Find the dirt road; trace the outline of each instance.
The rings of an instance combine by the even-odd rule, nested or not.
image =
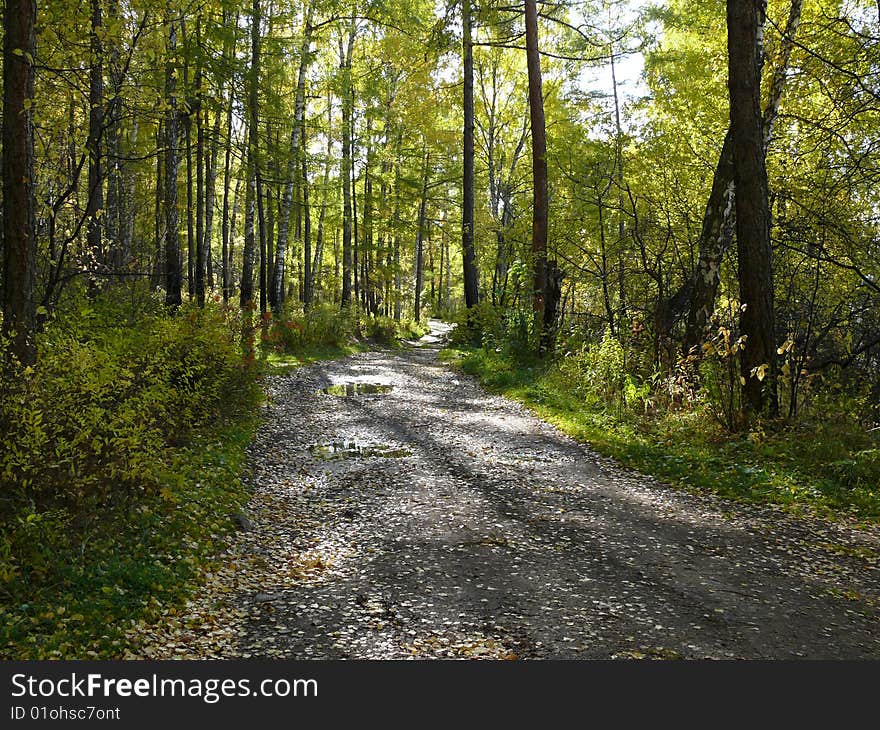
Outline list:
[[[456,657],[517,658],[734,658],[880,658],[878,533],[793,518],[776,509],[745,506],[672,489],[596,455],[510,401],[487,394],[473,381],[437,362],[444,326],[435,322],[433,336],[400,351],[369,352],[270,379],[267,418],[250,450],[251,530],[238,535],[218,574],[163,646],[155,645],[149,655],[351,658]]]

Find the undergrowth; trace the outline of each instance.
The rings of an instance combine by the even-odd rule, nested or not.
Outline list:
[[[0,394],[0,433],[5,447],[0,455],[0,659],[115,658],[125,655],[126,633],[134,623],[150,623],[194,593],[249,497],[240,477],[247,447],[258,421],[261,374],[290,368],[425,334],[427,326],[361,314],[329,305],[287,313],[277,321],[265,317],[259,357],[253,358],[242,345],[241,312],[212,300],[203,310],[189,304],[170,315],[159,297],[142,285],[116,286],[97,298],[75,297],[54,313],[39,336],[37,365],[6,374]]]
[[[748,432],[728,432],[715,416],[709,403],[691,402],[687,408],[652,408],[650,394],[663,384],[641,382],[627,375],[611,342],[595,344],[591,353],[545,361],[509,348],[488,348],[458,344],[440,354],[444,359],[481,380],[490,390],[516,399],[565,432],[626,465],[676,485],[743,501],[779,504],[793,511],[874,523],[880,521],[880,450],[876,433],[863,428],[843,410],[829,409],[820,416],[793,424],[754,425]]]

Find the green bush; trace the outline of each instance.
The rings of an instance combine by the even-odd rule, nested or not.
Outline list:
[[[419,338],[429,330],[426,325],[408,320],[399,321],[380,315],[360,315],[354,307],[342,309],[337,305],[325,303],[314,306],[303,312],[298,304],[288,306],[278,320],[270,319],[263,341],[265,346],[286,353],[295,354],[311,348],[321,347],[342,349],[353,342],[363,338],[385,344],[394,344],[401,338]]]
[[[25,503],[62,505],[75,511],[115,498],[128,499],[136,492],[162,483],[165,449],[186,442],[191,433],[254,394],[254,376],[243,362],[235,337],[220,306],[184,310],[176,315],[148,312],[135,324],[117,325],[115,302],[91,304],[79,317],[62,316],[50,323],[38,339],[38,365],[21,370],[0,394],[0,427],[6,447],[0,455],[0,488],[5,497],[19,506]]]
[[[625,408],[634,408],[642,411],[647,410],[651,395],[651,381],[639,378],[637,374],[629,372],[626,350],[619,340],[607,330],[601,341],[583,346],[581,350],[570,354],[559,362],[559,372],[571,384],[571,388],[589,405],[608,411],[613,408],[620,416]]]
[[[456,326],[451,336],[451,345],[456,346],[479,345],[488,350],[509,353],[516,356],[525,356],[536,349],[533,330],[534,316],[530,308],[522,307],[504,307],[494,306],[488,302],[483,302],[472,308],[461,310],[455,317]]]
[[[269,346],[284,352],[294,353],[310,347],[320,346],[331,347],[343,347],[355,337],[357,329],[356,313],[351,309],[341,309],[336,305],[325,303],[311,307],[304,314],[299,303],[286,305],[279,319],[272,320],[268,329],[269,333],[264,342]]]
[[[202,311],[188,304],[173,315],[144,287],[117,286],[92,301],[73,298],[49,320],[38,338],[38,364],[5,374],[0,397],[0,525],[0,658],[64,658],[119,657],[131,619],[153,615],[191,590],[196,564],[215,550],[215,539],[232,526],[228,513],[240,509],[247,495],[238,477],[258,398],[257,369],[245,359],[240,346],[241,320],[233,311],[213,302]]]

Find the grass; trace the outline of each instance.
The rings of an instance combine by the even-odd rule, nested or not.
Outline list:
[[[429,332],[429,327],[425,324],[406,320],[396,321],[384,317],[371,319],[366,317],[364,330],[357,337],[354,330],[332,341],[308,341],[293,348],[266,347],[263,352],[263,364],[269,374],[284,374],[319,361],[332,360],[379,347],[399,348],[403,346],[400,340],[409,339],[418,339]]]
[[[338,359],[346,356],[371,349],[370,343],[358,341],[346,345],[320,344],[310,345],[301,349],[294,353],[271,351],[266,354],[264,361],[264,365],[268,374],[284,374],[319,361]]]
[[[705,411],[682,411],[648,415],[598,399],[585,399],[554,364],[475,348],[443,350],[441,358],[477,378],[490,390],[515,399],[574,438],[591,444],[597,451],[639,471],[655,476],[667,483],[698,492],[708,492],[739,501],[778,504],[793,512],[874,524],[880,522],[880,451],[875,437],[858,429],[842,416],[772,431],[733,435],[723,431]]]
[[[243,510],[250,496],[241,479],[246,449],[259,422],[258,393],[237,411],[225,413],[213,426],[194,434],[187,444],[166,449],[163,482],[159,488],[115,500],[86,515],[72,516],[64,510],[46,510],[16,517],[15,525],[0,525],[0,546],[0,567],[11,562],[2,560],[3,546],[31,546],[28,555],[14,556],[28,569],[0,576],[0,659],[113,659],[125,655],[127,632],[133,624],[158,622],[170,606],[179,606],[196,591],[234,526],[232,515]],[[288,353],[267,352],[263,360],[264,373],[285,373],[321,360],[334,359],[375,347],[377,341],[349,338],[346,344],[310,343]],[[401,336],[420,336],[412,325],[406,324],[397,329]]]
[[[44,514],[32,520],[31,526],[41,559],[32,562],[45,567],[3,585],[4,599],[0,609],[0,657],[11,659],[60,659],[119,658],[125,647],[125,633],[134,621],[156,619],[167,605],[181,603],[199,584],[200,576],[233,526],[231,515],[243,508],[249,496],[240,478],[246,447],[258,422],[255,412],[240,413],[217,427],[194,438],[188,446],[174,449],[167,464],[167,481],[158,492],[138,496],[132,503],[107,507],[85,524],[58,524],[59,515]]]

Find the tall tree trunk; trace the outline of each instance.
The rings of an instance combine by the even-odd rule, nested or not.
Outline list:
[[[119,45],[112,42],[109,57],[109,71],[113,96],[106,108],[103,126],[107,140],[107,159],[106,226],[106,238],[108,242],[106,261],[111,271],[118,271],[130,252],[125,233],[127,214],[126,178],[121,161],[122,155],[121,143],[122,139],[122,129],[119,112],[120,102],[120,93],[123,81],[122,72],[119,65]],[[118,21],[119,9],[119,0],[109,0],[108,5],[108,14],[111,24],[115,25]],[[137,118],[132,117],[132,127],[136,129]]]
[[[233,273],[233,266],[235,259],[235,247],[236,223],[241,205],[241,188],[242,178],[238,177],[235,183],[232,208],[230,216],[230,234],[228,256],[228,261],[231,297],[234,292],[234,284],[232,279]]]
[[[123,181],[125,221],[122,236],[122,248],[123,260],[128,260],[132,257],[134,240],[137,207],[135,201],[137,176],[134,171],[123,165],[122,171]],[[137,149],[139,130],[139,121],[135,118],[132,123],[129,133],[128,151]]]
[[[196,205],[195,276],[195,293],[198,306],[203,307],[205,302],[206,253],[204,236],[205,230],[204,208],[205,202],[205,166],[206,162],[205,147],[205,134],[202,109],[201,26],[201,16],[197,14],[196,23],[196,43],[198,56],[196,68],[194,101],[191,115],[195,115],[196,123]]]
[[[533,304],[536,325],[539,335],[539,350],[542,354],[549,349],[552,326],[547,320],[550,309],[546,306],[548,284],[547,273],[548,199],[545,120],[544,115],[538,35],[537,9],[536,0],[525,0],[526,49],[529,86],[529,105],[532,145],[533,199],[532,258],[534,278],[533,283]]]
[[[90,0],[91,16],[90,39],[89,110],[89,132],[87,141],[88,155],[88,196],[86,209],[87,225],[87,243],[90,259],[90,271],[89,289],[91,294],[95,294],[97,283],[95,277],[103,262],[103,252],[101,216],[103,212],[103,191],[102,146],[104,105],[103,90],[103,21],[101,0]]]
[[[444,289],[444,308],[448,311],[451,305],[451,273],[450,250],[450,244],[444,227],[443,234],[443,245],[445,246],[446,254],[445,258],[446,260],[445,280]]]
[[[357,151],[354,106],[354,91],[352,86],[351,93],[351,141],[351,214],[352,236],[352,262],[353,294],[355,303],[361,301],[359,249],[358,215],[357,208],[357,182],[355,156]]]
[[[156,154],[156,167],[154,213],[154,252],[155,260],[151,285],[156,288],[161,286],[163,282],[165,269],[164,256],[164,243],[165,239],[164,222],[164,153]],[[164,123],[161,118],[157,124],[156,145],[156,150],[163,150],[165,145],[165,136]]]
[[[325,161],[322,182],[322,200],[319,215],[317,232],[314,255],[311,270],[312,279],[309,288],[312,298],[317,287],[320,282],[319,277],[321,272],[323,257],[324,235],[324,224],[330,192],[329,185],[330,171],[332,159],[332,92],[328,87],[327,98],[327,116]]]
[[[205,206],[205,226],[203,246],[206,260],[208,287],[213,290],[215,283],[212,249],[213,227],[219,145],[221,112],[217,110],[213,127],[206,179]],[[206,125],[210,117],[206,109],[205,118]]]
[[[444,266],[445,248],[444,244],[445,236],[445,229],[441,229],[441,239],[439,249],[439,254],[440,258],[439,263],[439,274],[440,278],[436,293],[435,308],[438,313],[442,307],[442,290]]]
[[[736,189],[736,227],[741,311],[740,320],[741,333],[747,338],[741,356],[741,373],[743,380],[743,405],[745,414],[760,414],[766,408],[772,416],[778,411],[776,392],[776,351],[774,323],[772,261],[768,183],[765,162],[760,96],[760,55],[759,36],[763,23],[765,6],[761,0],[728,0],[727,9],[729,72],[730,121],[734,166],[734,182]]]
[[[735,197],[734,192],[733,152],[731,132],[728,128],[714,174],[712,187],[704,214],[700,239],[698,263],[692,281],[692,290],[683,347],[685,354],[689,353],[701,342],[713,312],[719,284],[722,260],[733,239]]]
[[[168,27],[167,57],[165,71],[165,92],[167,108],[164,124],[165,128],[165,160],[164,164],[165,182],[164,200],[165,216],[165,259],[166,281],[166,305],[175,310],[182,303],[181,286],[182,282],[180,248],[178,224],[178,201],[177,188],[179,157],[178,152],[178,135],[177,76],[176,62],[178,23],[176,15],[179,11],[172,1],[168,0],[166,8],[166,20]]]
[[[618,262],[617,268],[618,278],[619,318],[621,323],[625,320],[627,307],[626,278],[626,248],[625,244],[626,232],[624,213],[623,145],[623,135],[618,87],[616,75],[616,66],[614,56],[615,52],[613,42],[609,48],[609,55],[614,107],[615,131],[615,164],[616,182],[618,194],[618,208],[617,212],[618,226],[617,254]],[[617,333],[622,336],[622,326]]]
[[[427,149],[424,153],[424,166],[421,195],[418,217],[415,254],[414,301],[414,318],[416,322],[420,322],[421,298],[423,283],[423,256],[424,240],[427,212],[428,185],[430,170],[430,159]]]
[[[303,229],[303,251],[304,271],[303,302],[304,308],[308,308],[311,304],[313,296],[312,288],[313,284],[312,261],[311,220],[311,212],[309,200],[310,186],[308,176],[308,152],[305,123],[302,129],[301,164],[302,203],[304,224]]]
[[[192,145],[192,110],[193,100],[190,94],[191,90],[189,72],[189,45],[186,32],[185,17],[182,17],[180,22],[181,34],[184,39],[183,70],[184,86],[184,92],[187,104],[186,111],[182,116],[184,128],[186,187],[186,216],[187,230],[186,249],[187,271],[187,291],[190,301],[195,296],[195,260],[196,256],[195,245],[193,197],[193,168]]]
[[[463,189],[462,234],[463,269],[465,302],[467,309],[478,305],[479,297],[474,235],[474,85],[471,0],[463,0],[462,6],[463,24],[463,109],[464,113],[463,136]]]
[[[259,163],[255,168],[257,210],[258,214],[259,246],[259,304],[261,315],[267,311],[268,297],[267,275],[268,273],[266,223],[264,207],[263,183]]]
[[[230,213],[229,198],[230,192],[231,158],[233,147],[233,134],[232,121],[234,102],[234,92],[232,83],[229,83],[225,125],[225,148],[221,235],[222,280],[221,285],[223,302],[227,305],[232,295],[231,288],[231,256],[230,233]],[[231,58],[234,52],[235,42],[235,32],[234,29],[224,48],[224,58]],[[238,15],[236,14],[232,26],[236,30],[238,26]],[[223,21],[224,29],[228,22],[228,18],[224,10]]]
[[[392,258],[392,269],[394,273],[394,303],[393,314],[395,321],[399,321],[401,317],[402,293],[402,275],[400,263],[400,230],[401,226],[400,213],[401,187],[401,153],[403,134],[402,128],[398,128],[395,152],[394,204],[392,220],[393,238],[393,250],[390,254]]]
[[[37,9],[35,0],[6,0],[4,20],[3,67],[2,172],[3,198],[3,334],[9,338],[7,357],[27,366],[36,362],[36,347],[34,336],[36,326],[35,283],[36,236],[35,225],[34,153],[33,103],[34,99],[34,59],[37,55],[35,30]]]
[[[240,293],[240,306],[247,312],[246,317],[250,320],[249,310],[253,307],[253,282],[255,255],[255,236],[254,209],[257,196],[256,185],[258,162],[259,128],[258,92],[260,55],[260,34],[261,12],[260,0],[253,0],[252,5],[251,34],[251,65],[249,75],[248,102],[248,132],[245,213],[245,225],[242,274]],[[247,335],[250,336],[250,325],[247,325]]]
[[[294,123],[291,131],[289,155],[286,178],[279,219],[278,237],[275,256],[272,297],[272,307],[277,310],[283,305],[285,293],[284,285],[290,220],[293,198],[295,180],[297,176],[297,160],[301,146],[300,139],[304,122],[305,104],[305,86],[308,68],[311,61],[312,20],[314,13],[314,3],[309,3],[306,13],[301,49],[294,108]]]
[[[361,285],[364,293],[363,300],[364,306],[375,315],[374,297],[370,280],[370,264],[373,245],[373,224],[372,220],[373,214],[372,178],[370,169],[372,156],[372,131],[371,120],[368,115],[366,131],[366,148],[364,174],[364,200],[363,221],[364,241],[362,253]]]
[[[691,281],[685,286],[690,292],[686,331],[683,342],[683,350],[686,355],[701,343],[714,310],[723,259],[732,243],[735,226],[735,195],[732,144],[728,128],[713,176],[713,183],[705,211],[698,247],[698,262]],[[774,67],[768,102],[764,111],[762,140],[765,156],[769,146],[783,96],[802,11],[803,0],[792,0],[780,48],[780,55]],[[686,301],[688,292],[684,291],[672,298]]]
[[[351,176],[351,149],[352,145],[351,134],[351,58],[355,35],[355,23],[352,19],[347,45],[340,39],[340,61],[343,79],[342,86],[342,156],[340,174],[342,186],[343,204],[342,278],[342,294],[341,303],[344,308],[351,303],[352,293],[352,235]]]

